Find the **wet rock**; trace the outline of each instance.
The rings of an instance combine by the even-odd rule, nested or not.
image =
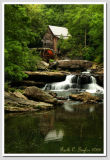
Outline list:
[[[33,86],[31,87],[27,87],[24,92],[24,95],[28,97],[29,99],[38,100],[36,101],[41,101],[49,103],[51,103],[55,104],[57,100],[54,98],[52,97],[54,96],[52,96],[46,92],[37,87]]]
[[[17,97],[18,95],[18,93],[16,97],[15,95],[15,94],[7,92],[5,92],[5,111],[8,112],[21,112],[32,111],[45,110],[52,109],[54,107],[53,104],[51,104],[43,102],[37,102],[32,100],[26,99],[19,97]]]
[[[94,96],[91,94],[87,92],[82,92],[84,93],[76,94],[72,94],[68,97],[71,99],[77,101],[81,101],[85,103],[91,104],[92,103],[97,103],[102,101],[100,97]]]
[[[52,82],[59,82],[65,80],[66,76],[66,73],[62,72],[64,73],[60,72],[49,72],[47,71],[43,72],[45,71],[41,72],[35,72],[27,71],[24,73],[28,74],[29,78],[28,76],[28,80],[32,80],[38,82],[43,82],[47,83]]]
[[[98,85],[102,86],[103,88],[104,84],[104,70],[103,65],[98,64],[100,65],[94,63],[92,67],[90,68],[91,70],[91,75],[95,77]]]
[[[96,78],[97,84],[103,87],[104,85],[104,75],[103,68],[102,70],[98,72],[94,72],[92,75]]]
[[[55,93],[51,91],[48,92],[48,93],[55,98],[57,97],[57,93]]]
[[[75,75],[76,76],[72,77],[72,83],[75,83],[73,84],[77,83],[77,80],[79,75]],[[72,74],[74,75],[74,73]]]
[[[85,60],[60,60],[56,62],[58,62],[57,66],[59,66],[57,67],[64,70],[75,71],[79,70],[82,71],[86,70],[92,66],[93,62]]]
[[[92,82],[92,80],[90,75],[82,74],[80,75],[79,75],[77,79],[77,83],[81,85],[86,84],[88,84]]]
[[[96,78],[97,84],[101,86],[102,88],[104,85],[104,76],[102,75],[94,74],[93,76]]]
[[[58,100],[67,100],[69,98],[67,97],[57,97]]]

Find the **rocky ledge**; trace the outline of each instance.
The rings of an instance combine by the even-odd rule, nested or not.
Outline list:
[[[58,104],[57,100],[51,95],[43,91],[36,87],[29,87],[25,89],[24,94],[27,96],[24,96],[21,92],[17,92],[19,91],[13,93],[11,92],[5,92],[5,111],[8,112],[20,112],[33,111],[46,110],[53,109],[55,106],[55,104]]]
[[[50,71],[49,73],[49,71],[37,72],[39,71],[35,72],[28,71],[24,72],[28,75],[28,80],[33,80],[37,82],[46,82],[44,83],[53,82],[59,82],[65,80],[65,78],[67,73],[65,72],[56,72],[58,71],[54,72]]]
[[[91,94],[87,92],[82,92],[84,93],[76,94],[72,94],[68,97],[71,99],[75,101],[81,101],[81,102],[89,104],[94,103],[102,102],[102,99],[100,97],[94,96]]]
[[[43,102],[37,102],[32,100],[28,100],[24,95],[25,98],[22,97],[23,95],[19,92],[16,93],[22,96],[21,97],[14,95],[16,94],[12,93],[5,92],[5,111],[8,112],[22,112],[33,111],[46,110],[51,109],[53,108],[53,104],[51,104]]]
[[[93,63],[93,62],[85,60],[58,60],[58,61],[51,63],[50,68],[56,68],[54,69],[58,68],[57,69],[65,70],[74,71],[79,71],[77,70],[82,71],[86,70],[91,67],[92,67]]]

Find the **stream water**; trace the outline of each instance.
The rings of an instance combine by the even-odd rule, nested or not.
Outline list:
[[[61,82],[50,83],[46,84],[44,88],[42,89],[45,90],[50,90],[58,94],[57,95],[57,96],[66,97],[70,95],[71,93],[75,93],[76,94],[81,92],[85,92],[85,91],[90,93],[99,95],[103,94],[104,90],[103,87],[99,86],[96,81],[95,77],[89,75],[90,79],[89,77],[89,82],[84,84],[81,84],[81,80],[80,76],[72,75],[67,75],[65,80]],[[88,76],[89,73],[90,75],[90,72],[82,72],[82,76],[83,74],[87,76]]]
[[[89,105],[79,104],[75,104],[73,105],[71,101],[70,104],[68,103],[61,107],[60,105],[56,110],[54,110],[46,112],[37,113],[15,114],[10,113],[5,115],[5,153],[61,153],[103,153],[103,104],[99,104],[95,105],[96,104]]]
[[[69,100],[66,100],[63,106],[58,106],[55,110],[32,113],[22,113],[17,114],[7,113],[5,116],[5,153],[63,153],[103,153],[103,103],[95,104],[82,104],[78,102],[74,102]],[[75,80],[75,75],[68,75],[65,81],[49,84],[46,85],[44,89],[49,90],[56,92],[58,96],[67,97],[71,93],[87,91],[91,93],[98,93],[102,94],[104,89],[97,84],[95,78],[91,77],[91,84],[85,84],[84,86],[80,86],[79,79]]]

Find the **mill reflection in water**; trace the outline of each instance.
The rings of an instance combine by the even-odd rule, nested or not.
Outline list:
[[[63,106],[60,106],[54,110],[46,112],[37,113],[21,114],[6,114],[5,117],[5,153],[103,153],[103,104],[98,104],[94,105],[94,104],[89,105],[81,104],[74,104],[70,101]]]

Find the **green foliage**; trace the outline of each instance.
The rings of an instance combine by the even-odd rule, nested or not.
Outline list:
[[[54,62],[54,59],[49,59],[50,64],[52,62]]]
[[[39,61],[39,56],[36,56],[30,53],[30,51],[28,47],[30,43],[34,42],[39,43],[39,42],[36,42],[36,36],[39,40],[40,41],[42,39],[38,37],[41,37],[39,29],[43,28],[39,25],[36,30],[38,33],[38,35],[35,31],[35,27],[38,25],[36,23],[37,21],[38,23],[42,22],[36,18],[36,21],[36,22],[34,20],[36,16],[36,14],[40,12],[39,10],[38,12],[37,6],[21,5],[5,5],[5,76],[6,80],[17,81],[22,80],[22,79],[27,77],[27,75],[23,72],[28,69],[33,70],[35,64],[35,60],[38,59]],[[32,16],[32,14],[34,11],[34,16]],[[35,8],[35,9],[33,8],[34,6]]]
[[[34,47],[42,47],[42,42],[41,42],[43,35],[44,35],[47,28],[47,26],[45,22],[44,16],[45,16],[44,10],[43,9],[44,5],[40,5],[36,4],[33,5],[29,4],[31,5],[26,5],[27,13],[27,14],[30,19],[31,26],[30,26],[32,33],[32,34],[35,36],[31,37],[29,46]]]
[[[26,70],[35,71],[37,70],[37,66],[36,68],[38,62],[40,62],[42,60],[40,56],[40,53],[38,51],[34,50],[30,50],[29,54],[28,63],[29,64],[26,69]]]
[[[100,63],[103,62],[103,56],[102,55],[98,55],[95,60],[96,63]]]
[[[59,51],[60,49],[61,54],[63,54],[63,55],[67,53],[69,50],[70,52],[71,46],[71,44],[68,39],[63,39],[63,37],[60,37],[60,41],[59,39],[57,47]]]
[[[25,50],[25,46],[24,48],[19,41],[7,41],[5,44],[5,68],[6,78],[9,80],[23,80],[21,79],[27,76],[27,75],[23,73],[23,71],[25,68],[27,64],[27,52],[28,52],[26,48]]]
[[[85,59],[95,61],[95,59],[97,59],[97,62],[102,62],[103,58],[97,58],[98,57],[103,57],[103,5],[74,5],[74,10],[72,6],[69,6],[65,14],[68,18],[68,22],[66,25],[69,30],[70,34],[72,35],[71,44],[71,50],[75,51],[74,52],[74,54],[81,56]]]
[[[7,91],[8,93],[10,86],[10,82],[5,82],[5,91]]]
[[[67,27],[71,35],[68,40],[61,37],[58,43],[58,49],[62,57],[64,55],[74,59],[74,57],[81,57],[85,59],[101,63],[103,62],[103,5],[92,4],[84,5],[45,5],[31,4],[27,5],[15,4],[6,4],[5,7],[5,78],[10,81],[16,81],[21,80],[27,76],[24,72],[26,70],[36,70],[36,63],[42,60],[41,59],[39,53],[34,52],[30,52],[30,48],[42,47],[42,43],[41,41],[46,31],[48,25],[62,26]]]
[[[31,34],[30,28],[28,27],[29,23],[29,19],[27,15],[26,14],[25,6],[19,5],[5,5],[5,71],[6,79],[9,80],[14,81],[21,80],[25,77],[28,76],[22,71],[25,70],[26,65],[28,65],[27,62],[28,48],[27,46],[29,42],[29,38]]]
[[[69,30],[69,32],[71,35],[71,36],[68,40],[64,40],[61,38],[59,42],[58,47],[62,54],[66,54],[71,58],[77,57],[81,57],[84,59],[95,61],[99,63],[103,62],[103,5],[94,5],[90,4],[92,5],[67,5],[65,6],[64,17],[66,18],[65,23],[66,21],[66,26]]]

